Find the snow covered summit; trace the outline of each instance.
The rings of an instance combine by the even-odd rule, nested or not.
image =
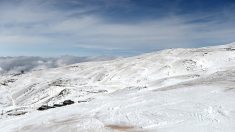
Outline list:
[[[57,68],[34,71],[24,74],[9,74],[0,77],[0,108],[2,111],[0,122],[0,131],[9,132],[42,132],[40,131],[49,132],[59,132],[70,131],[72,132],[83,131],[151,131],[170,132],[174,131],[187,132],[235,132],[235,43],[226,45],[193,49],[170,49],[134,57],[106,61],[81,63]],[[72,100],[74,104],[62,106],[65,100]],[[36,110],[43,105],[52,107],[42,111]]]

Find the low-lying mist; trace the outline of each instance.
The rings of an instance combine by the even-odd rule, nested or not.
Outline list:
[[[51,58],[35,57],[29,57],[22,56],[18,57],[0,57],[0,73],[13,73],[26,72],[34,70],[37,70],[50,68],[54,68],[67,65],[84,62],[95,61],[102,61],[114,59],[114,57],[83,57],[67,56],[63,56],[55,58]]]

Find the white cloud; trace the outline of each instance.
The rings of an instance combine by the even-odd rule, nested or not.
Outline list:
[[[0,35],[0,44],[17,44],[22,45],[35,43],[37,44],[44,43],[48,43],[48,41],[49,39],[45,37],[41,36],[36,36],[20,35]]]
[[[178,15],[166,16],[165,18],[161,18],[130,23],[109,22],[101,15],[92,15],[86,12],[95,10],[100,7],[90,6],[74,10],[65,11],[47,7],[48,3],[56,3],[56,1],[44,1],[40,0],[32,2],[24,1],[17,5],[13,6],[1,6],[0,11],[0,45],[25,45],[44,44],[52,45],[90,48],[105,49],[129,49],[133,50],[152,49],[157,49],[173,47],[189,47],[196,46],[198,42],[211,43],[218,42],[235,41],[235,29],[233,15],[231,15],[231,11],[235,11],[231,8],[226,9],[222,12],[228,21],[217,18],[213,20],[209,20],[206,22],[192,22],[212,16],[206,13],[192,16]],[[73,1],[80,5],[81,1]],[[107,6],[113,6],[107,3]]]

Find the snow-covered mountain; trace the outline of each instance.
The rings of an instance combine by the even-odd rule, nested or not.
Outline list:
[[[24,74],[19,74],[15,75],[9,74],[0,77],[0,109],[2,109],[0,123],[0,132],[51,132],[104,131],[141,131],[174,132],[235,132],[235,43],[226,45],[194,49],[170,49],[134,57],[118,59],[108,61],[90,62],[75,64],[57,68],[34,71]],[[41,105],[51,106],[60,105],[66,100],[70,100],[76,103],[60,107],[52,108],[42,111],[37,110]]]

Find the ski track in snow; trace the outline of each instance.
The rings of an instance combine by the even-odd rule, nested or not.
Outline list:
[[[174,131],[187,132],[235,132],[235,43],[226,45],[212,47],[193,49],[170,49],[134,57],[98,62],[88,62],[51,69],[40,70],[18,75],[8,74],[0,76],[0,107],[1,111],[0,126],[0,132],[61,132],[94,131],[107,132],[111,131],[170,132]],[[41,111],[36,110],[42,105],[51,105],[60,103],[68,99],[75,101],[75,104]]]

